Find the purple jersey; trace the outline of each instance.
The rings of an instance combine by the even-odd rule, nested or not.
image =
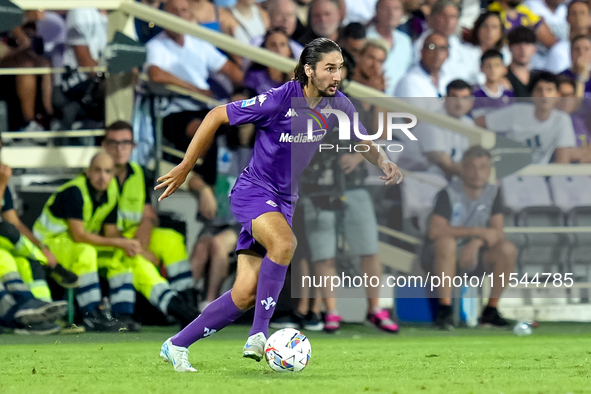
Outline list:
[[[577,81],[577,76],[571,69],[567,69],[560,73],[560,75],[564,75],[569,77],[570,78],[575,81]],[[585,98],[590,97],[591,97],[591,79],[585,83],[584,96]]]
[[[500,109],[515,102],[513,91],[506,89],[501,85],[499,84],[497,93],[493,94],[483,85],[476,85],[473,90],[474,101],[473,110],[473,116],[478,117],[494,110]]]
[[[327,132],[338,125],[337,117],[333,114],[323,116],[321,128],[313,131],[313,140],[307,140],[307,119],[317,118],[321,109],[331,108],[343,111],[352,119],[355,109],[353,105],[339,90],[334,98],[323,98],[314,109],[309,109],[303,94],[303,89],[298,81],[291,81],[278,88],[273,89],[248,100],[229,103],[226,107],[230,125],[254,123],[257,128],[257,133],[253,154],[248,166],[240,176],[242,181],[247,181],[264,188],[288,200],[297,196],[297,186],[300,175],[310,162]],[[367,134],[365,128],[359,123],[358,127],[361,134]],[[359,140],[355,135],[351,126],[351,138],[355,141]]]

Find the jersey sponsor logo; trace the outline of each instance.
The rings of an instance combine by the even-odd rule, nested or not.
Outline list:
[[[266,203],[267,204],[271,206],[276,208],[278,206],[275,202],[271,200],[267,200]]]
[[[297,117],[298,115],[296,111],[294,110],[296,109],[290,108],[285,115],[285,117]]]
[[[264,105],[263,104],[267,99],[267,95],[265,94],[260,94],[258,97],[259,103],[260,101],[260,106]]]
[[[256,102],[256,98],[257,97],[246,100],[243,100],[242,103],[241,108],[243,108],[251,106],[255,104]]]
[[[296,143],[313,143],[318,142],[322,140],[326,134],[326,129],[321,129],[319,130],[315,130],[312,135],[312,138],[309,137],[307,133],[299,133],[294,136],[287,132],[280,135],[279,142]]]

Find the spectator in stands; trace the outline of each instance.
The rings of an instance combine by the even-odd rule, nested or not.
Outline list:
[[[158,34],[162,31],[161,27],[156,25],[152,22],[148,22],[138,18],[136,18],[134,22],[137,36],[140,42],[145,43]],[[143,3],[152,7],[156,9],[163,10],[163,2],[160,0],[135,0],[142,3]]]
[[[114,175],[119,187],[117,228],[124,237],[139,241],[141,248],[140,254],[145,259],[136,259],[132,267],[134,287],[148,300],[165,314],[177,318],[183,327],[195,318],[198,312],[191,310],[191,305],[195,306],[196,298],[192,290],[193,284],[184,236],[172,229],[158,227],[158,215],[151,202],[153,180],[140,165],[130,160],[134,145],[132,126],[124,121],[117,121],[107,126],[102,146],[115,162]],[[162,267],[166,270],[168,281],[161,276],[159,271]]]
[[[369,39],[363,48],[358,59],[354,74],[352,79],[357,82],[383,92],[386,86],[384,70],[384,64],[388,55],[389,49],[386,42],[380,39]]]
[[[395,97],[401,97],[437,98],[442,96],[445,90],[444,80],[442,82],[441,68],[448,56],[449,48],[447,37],[438,33],[432,33],[425,38],[420,57],[420,63],[410,68],[408,72],[401,78],[395,90]]]
[[[83,313],[83,323],[88,330],[97,331],[117,331],[121,328],[136,332],[140,329],[139,324],[132,319],[135,303],[135,292],[133,288],[133,275],[130,267],[134,265],[136,259],[143,258],[140,254],[142,250],[140,242],[121,237],[117,229],[117,211],[118,189],[114,178],[114,160],[106,153],[102,152],[94,156],[87,171],[62,186],[49,198],[33,228],[35,236],[47,246],[61,264],[78,275],[80,279],[76,299]],[[99,269],[106,271],[110,289],[110,298],[114,320],[100,312],[101,292],[99,281]]]
[[[425,14],[422,10],[423,2],[419,0],[404,0],[403,3],[404,9],[404,13],[400,21],[400,26],[398,26],[398,30],[407,34],[414,42],[428,27]]]
[[[479,16],[475,22],[468,41],[474,46],[474,54],[478,58],[474,60],[479,63],[483,54],[487,51],[493,49],[502,52],[504,64],[509,65],[511,61],[511,53],[506,45],[506,38],[503,25],[498,12],[486,11]],[[481,73],[478,78],[479,83],[484,83],[486,77]]]
[[[569,27],[566,19],[567,11],[566,0],[526,0],[524,5],[530,9],[530,11],[538,16],[546,23],[557,40],[563,40],[568,38],[569,32]]]
[[[397,29],[400,23],[403,12],[403,6],[401,0],[379,0],[376,4],[376,15],[373,24],[368,27],[367,32],[368,38],[380,38],[386,41],[389,45],[390,49],[384,65],[386,84],[386,94],[393,96],[397,84],[413,63],[413,55],[412,44],[409,36]]]
[[[400,155],[398,162],[401,167],[411,171],[425,171],[442,175],[449,179],[455,176],[459,176],[461,172],[461,159],[464,153],[468,148],[469,142],[467,137],[452,130],[446,129],[438,125],[421,121],[413,128],[413,132],[417,138],[418,147],[405,146],[405,150]],[[462,80],[453,80],[446,88],[447,92],[443,108],[434,112],[455,118],[467,125],[473,125],[474,121],[468,115],[472,109],[473,101],[471,86]]]
[[[58,333],[62,327],[54,322],[65,315],[67,308],[67,302],[63,301],[51,302],[46,302],[36,299],[29,290],[28,286],[24,284],[18,272],[13,258],[5,251],[0,248],[0,333],[2,326],[14,328],[16,334],[29,334],[46,335]]]
[[[291,73],[285,73],[279,70],[256,63],[251,65],[244,78],[244,85],[253,89],[259,94],[282,85],[292,78]],[[279,28],[275,28],[268,31],[261,46],[266,49],[285,57],[293,58],[293,54],[289,45],[289,37],[285,31]]]
[[[299,28],[296,30],[301,30],[308,25],[308,20],[310,5],[312,1],[313,0],[297,0],[296,3],[296,14],[299,24],[300,26],[301,24],[301,29]]]
[[[217,5],[209,0],[189,0],[189,7],[192,16],[190,20],[210,29],[230,35],[232,35],[233,29],[236,25],[236,21],[230,11]]]
[[[249,44],[254,38],[264,35],[269,26],[269,17],[266,11],[254,0],[237,0],[235,6],[231,7],[230,11],[235,20],[235,24],[233,27],[233,37],[245,44]]]
[[[203,292],[203,298],[199,305],[200,312],[219,296],[223,281],[227,278],[230,260],[230,254],[234,251],[241,227],[232,213],[230,209],[228,196],[238,176],[247,165],[251,157],[255,134],[255,128],[253,124],[237,126],[223,126],[218,130],[216,140],[206,155],[203,162],[189,180],[189,189],[199,200],[199,211],[197,220],[205,225],[198,237],[191,256],[191,261],[194,279],[200,289],[204,287],[206,269],[209,265],[209,272],[207,278],[207,287]],[[255,92],[249,88],[238,88],[232,96],[231,101],[244,100],[254,96]]]
[[[508,67],[508,71],[506,77],[510,83],[515,97],[531,97],[532,92],[531,87],[530,80],[532,76],[531,65],[531,60],[536,51],[536,38],[534,33],[530,28],[524,27],[517,27],[508,34],[508,42],[512,57],[511,63]]]
[[[477,125],[505,135],[509,138],[524,144],[532,149],[532,163],[537,164],[546,164],[552,161],[558,163],[569,163],[577,160],[579,151],[572,148],[576,146],[575,136],[572,122],[569,115],[554,108],[559,98],[557,77],[547,72],[541,72],[534,76],[531,83],[533,88],[533,103],[518,103],[487,114],[476,119]]]
[[[50,119],[55,115],[52,100],[53,86],[50,74],[40,76],[34,75],[9,75],[0,77],[2,88],[0,92],[0,100],[6,101],[9,115],[8,120],[9,131],[42,131],[49,128]],[[4,56],[0,56],[0,68],[17,68],[50,67],[51,63],[42,56],[44,51],[42,39],[37,35],[36,20],[39,16],[37,12],[27,12],[24,24],[12,30],[7,39],[8,51]]]
[[[572,66],[571,57],[571,41],[579,36],[586,36],[590,34],[591,17],[590,16],[590,7],[588,1],[579,0],[575,0],[568,3],[567,14],[567,19],[569,27],[569,33],[567,38],[561,40],[549,50],[544,68],[546,70],[556,74],[568,69]]]
[[[488,8],[491,11],[499,12],[506,31],[510,32],[518,27],[527,27],[533,29],[537,38],[542,44],[548,48],[552,47],[557,41],[549,26],[537,15],[526,6],[521,4],[522,0],[499,0],[491,3]]]
[[[577,83],[569,77],[563,75],[558,77],[558,89],[561,98],[556,105],[556,108],[570,114],[576,139],[577,146],[581,148],[581,156],[578,161],[582,163],[587,163],[591,161],[591,134],[579,110],[580,110],[583,99],[576,96],[576,91]]]
[[[591,97],[591,82],[590,78],[591,68],[591,36],[587,35],[583,35],[572,38],[571,45],[571,58],[572,64],[570,68],[560,73],[576,81],[577,81],[577,96],[587,97]]]
[[[359,55],[365,44],[367,40],[366,34],[366,30],[364,26],[357,22],[352,22],[343,28],[342,33],[339,38],[340,40],[338,44],[340,45],[342,49],[348,51],[357,61]]]
[[[79,8],[68,11],[66,20],[67,26],[67,43],[64,55],[64,65],[72,70],[62,76],[62,91],[65,98],[58,94],[54,101],[63,114],[62,119],[62,127],[67,129],[71,128],[76,119],[103,121],[104,116],[105,82],[101,75],[93,72],[87,73],[78,72],[77,67],[96,67],[101,63],[107,44],[107,20],[106,11],[100,11],[95,8]]]
[[[487,305],[478,321],[482,325],[490,325],[498,327],[506,327],[509,323],[498,313],[497,306],[504,287],[496,281],[501,274],[507,277],[514,271],[517,251],[514,245],[504,238],[503,230],[504,224],[502,198],[497,186],[488,182],[491,169],[491,153],[479,146],[473,146],[465,152],[462,161],[460,178],[456,178],[444,189],[438,193],[429,225],[424,247],[420,257],[424,270],[438,277],[468,274],[480,276],[484,272],[494,274],[496,279]],[[438,287],[439,305],[435,324],[439,329],[450,330],[453,326],[453,322],[451,305],[452,286],[444,280],[442,286]]]
[[[284,30],[290,38],[289,45],[295,59],[299,59],[303,48],[298,42],[293,39],[297,24],[296,7],[294,0],[267,0],[267,13],[268,11],[270,21],[269,30],[279,28]],[[251,45],[259,46],[263,43],[264,36],[262,35],[252,40]]]
[[[236,86],[242,82],[243,76],[239,68],[218,51],[214,46],[207,42],[188,35],[179,34],[171,31],[165,30],[149,41],[146,47],[147,51],[146,67],[150,80],[154,82],[179,86],[193,92],[197,92],[209,96],[213,96],[207,79],[211,73],[220,73],[226,75]],[[164,111],[163,128],[164,135],[178,149],[185,150],[197,128],[208,111],[203,104],[194,101],[190,99],[175,97]],[[188,20],[190,16],[187,0],[170,0],[166,3],[165,10],[170,13]]]
[[[297,40],[300,44],[304,46],[313,40],[321,37],[328,38],[336,42],[338,39],[342,16],[338,0],[312,0],[309,5],[309,15],[308,17],[309,23],[304,33]]]
[[[417,40],[414,45],[415,55],[415,62],[418,62],[418,57],[426,37],[434,32],[444,36],[448,41],[449,49],[448,56],[441,69],[441,78],[445,87],[451,80],[460,79],[472,84],[477,82],[479,72],[478,63],[474,60],[479,56],[475,54],[475,49],[470,46],[463,44],[455,34],[457,28],[459,15],[459,9],[457,3],[453,0],[439,0],[433,5],[431,13],[428,18],[429,26],[429,30],[425,31]]]
[[[342,8],[344,9],[345,15],[343,20],[345,24],[355,23],[359,23],[363,25],[367,25],[375,16],[375,8],[376,0],[339,0],[342,4]]]
[[[487,113],[492,110],[502,108],[511,104],[514,100],[514,95],[512,91],[506,87],[506,81],[505,76],[507,72],[507,67],[505,67],[503,60],[503,55],[497,50],[493,49],[489,49],[481,56],[481,69],[486,77],[486,83],[474,86],[474,94],[475,100],[472,115],[478,117]]]

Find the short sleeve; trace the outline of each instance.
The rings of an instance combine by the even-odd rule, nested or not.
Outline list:
[[[570,116],[564,113],[560,113],[561,117],[561,123],[558,129],[558,139],[556,145],[557,148],[568,147],[575,147],[577,144],[572,120]]]
[[[172,62],[173,62],[172,57],[170,53],[165,47],[162,42],[159,38],[159,36],[157,36],[152,39],[146,44],[146,59],[145,66],[146,70],[151,66],[155,66],[162,69],[169,69]]]
[[[499,189],[495,198],[493,202],[492,210],[491,211],[491,216],[493,216],[500,213],[503,213],[504,207],[502,198],[502,194],[500,190],[501,189]]]
[[[7,186],[5,189],[3,202],[2,203],[1,213],[7,212],[8,211],[14,209],[14,204],[11,192],[9,187]]]
[[[117,217],[118,205],[115,205],[115,206],[111,212],[110,212],[106,218],[103,223],[105,225],[113,224],[117,224]]]
[[[485,120],[486,128],[493,131],[498,132],[505,132],[510,131],[513,123],[513,116],[517,107],[515,106],[509,106],[495,111],[493,111],[485,115]]]
[[[90,22],[90,18],[88,18],[90,10],[84,9],[76,9],[68,11],[66,20],[67,28],[67,44],[74,46],[88,46],[89,39],[88,34],[89,32],[87,28]]]
[[[436,214],[443,217],[449,221],[451,219],[452,211],[449,196],[446,190],[444,189],[437,194],[435,206],[433,210],[433,214]]]
[[[77,187],[73,186],[62,191],[57,194],[53,203],[50,208],[51,211],[54,216],[61,219],[70,219],[83,220],[83,199],[81,191]]]
[[[422,126],[419,130],[423,138],[417,138],[421,151],[424,153],[436,151],[440,151],[448,153],[448,144],[445,137],[446,137],[445,132],[432,124],[421,122]]]
[[[228,60],[228,58],[224,55],[212,45],[208,42],[202,40],[202,44],[203,46],[202,50],[207,61],[207,69],[212,73],[216,73],[221,70]]]
[[[245,100],[233,102],[226,105],[226,109],[229,120],[231,126],[253,123],[260,125],[269,124],[276,117],[281,105],[283,99],[282,94],[284,90],[280,88],[278,89],[272,89],[255,97]]]

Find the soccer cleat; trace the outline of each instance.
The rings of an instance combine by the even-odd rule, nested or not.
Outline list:
[[[398,333],[399,329],[397,325],[390,317],[389,313],[386,310],[382,309],[377,313],[371,313],[367,315],[367,319],[379,329],[386,332],[391,333]]]
[[[259,333],[252,335],[248,338],[246,343],[243,349],[243,357],[253,359],[260,362],[263,357],[266,341],[265,335],[261,331]]]
[[[22,335],[49,335],[59,333],[61,329],[61,326],[55,323],[44,321],[46,322],[41,322],[33,323],[26,325],[22,327],[15,328],[14,333]]]
[[[110,332],[115,332],[119,331],[121,327],[120,323],[112,319],[105,316],[98,310],[94,310],[94,311],[84,314],[83,320],[83,324],[86,330],[87,331]]]
[[[29,301],[25,302],[19,310],[15,313],[14,318],[17,323],[23,326],[26,326],[33,323],[37,323],[49,321],[53,321],[65,315],[68,303],[65,301],[46,302],[36,299],[30,299]]]
[[[342,317],[339,315],[332,313],[325,316],[324,329],[325,332],[330,333],[334,333],[340,329],[340,322],[342,321]]]
[[[453,314],[451,306],[447,305],[439,305],[436,318],[434,322],[434,326],[442,330],[450,331],[454,329]]]
[[[46,267],[52,279],[59,285],[64,288],[68,289],[72,289],[77,287],[79,282],[79,277],[74,273],[68,270],[58,263],[54,268]]]
[[[131,316],[127,315],[118,315],[114,316],[115,321],[119,322],[120,326],[120,331],[139,332],[141,331],[141,324],[134,320]]]
[[[160,355],[164,360],[172,365],[177,372],[198,372],[190,363],[188,359],[189,351],[187,348],[182,347],[173,345],[170,338],[163,343],[161,348]]]
[[[488,306],[483,310],[481,317],[479,319],[479,326],[486,326],[498,328],[508,328],[509,322],[505,319],[502,316],[498,311],[497,308]]]

